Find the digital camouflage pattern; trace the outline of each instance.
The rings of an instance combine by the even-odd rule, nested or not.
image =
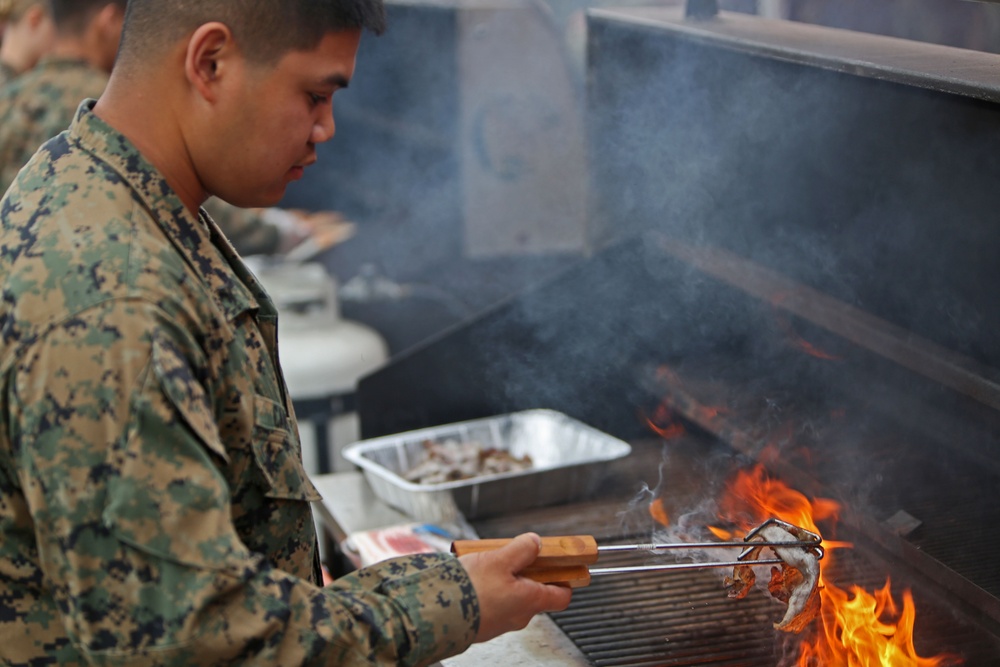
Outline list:
[[[6,63],[0,62],[0,88],[16,77],[18,73]]]
[[[99,98],[108,82],[108,74],[79,59],[50,57],[42,59],[36,67],[0,89],[0,194],[6,191],[19,171],[43,143],[69,127],[80,103],[87,98]],[[205,208],[242,255],[271,254],[278,250],[281,239],[279,229],[265,222],[259,215],[213,198],[206,202]]]
[[[309,503],[319,497],[303,470],[295,420],[276,357],[277,323],[275,306],[206,213],[194,217],[134,147],[91,112],[91,102],[82,106],[71,128],[41,147],[0,203],[0,663],[19,666],[292,665],[425,665],[468,648],[479,626],[479,601],[460,561],[444,554],[390,560],[320,589],[315,532]]]
[[[281,245],[281,232],[277,226],[267,223],[258,215],[249,210],[236,207],[216,198],[211,198],[202,205],[242,256],[277,253]]]
[[[35,68],[24,73],[0,89],[0,191],[6,191],[19,171],[43,143],[68,127],[80,102],[89,97],[99,97],[109,80],[106,74],[81,60],[51,57],[42,59]]]

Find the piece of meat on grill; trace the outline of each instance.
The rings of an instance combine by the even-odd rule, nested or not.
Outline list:
[[[782,574],[782,585],[778,586],[783,595],[787,594],[788,607],[782,620],[774,625],[776,629],[788,632],[799,632],[818,616],[820,609],[820,598],[818,586],[820,572],[818,556],[812,551],[798,547],[770,547],[783,562],[780,570],[772,568],[772,580],[776,571]],[[804,537],[794,535],[778,525],[765,526],[761,533],[765,541],[778,542],[796,541]],[[794,570],[799,576],[790,575],[789,570]]]
[[[819,615],[821,603],[818,585],[820,572],[818,557],[813,551],[799,547],[770,547],[783,562],[780,567],[771,567],[771,579],[768,588],[772,596],[788,605],[782,619],[773,625],[778,630],[796,633],[800,632]],[[752,562],[760,558],[762,546],[749,551],[745,559],[747,563],[734,567],[733,578],[726,577],[726,585],[731,587],[729,596],[739,599],[744,598],[757,580],[752,570]],[[804,535],[798,536],[777,525],[767,525],[750,541],[779,542],[795,542],[808,537]]]
[[[788,605],[784,618],[780,622],[775,624],[775,628],[783,631],[797,633],[802,631],[819,614],[821,597],[815,584],[810,587],[807,579],[801,570],[783,563],[780,567],[772,566],[771,571],[772,576],[768,588],[772,596]]]
[[[730,598],[739,599],[743,599],[755,585],[756,581],[756,576],[751,563],[734,566],[733,577],[725,577],[724,584],[730,589],[728,595]],[[749,561],[758,560],[762,547],[757,547],[749,552],[746,558]]]

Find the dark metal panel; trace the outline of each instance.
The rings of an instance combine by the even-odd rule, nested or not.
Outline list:
[[[632,359],[641,349],[657,355],[662,347],[671,348],[670,341],[660,341],[663,315],[649,308],[663,292],[663,281],[650,279],[643,258],[645,251],[643,243],[631,242],[580,262],[561,274],[491,309],[392,359],[385,368],[361,380],[358,394],[362,436],[367,438],[398,431],[538,407],[556,409],[616,435],[628,435],[638,428],[634,404],[641,392],[634,382]],[[608,402],[609,393],[622,399]]]
[[[1000,79],[997,75],[999,55],[921,42],[779,20],[769,20],[732,12],[722,12],[713,20],[687,20],[682,10],[673,8],[629,8],[610,10],[598,9],[591,12],[593,21],[620,24],[659,32],[683,34],[687,40],[711,45],[718,48],[896,83],[991,101],[1000,101]]]
[[[591,215],[604,240],[655,229],[691,243],[719,245],[874,314],[988,365],[1000,367],[1000,346],[995,344],[1000,318],[991,291],[983,286],[1000,283],[1000,264],[992,260],[1000,243],[1000,189],[994,184],[1000,165],[1000,103],[979,99],[992,96],[1000,73],[1000,56],[961,52],[982,65],[980,76],[962,80],[980,92],[975,96],[920,87],[903,80],[874,78],[864,73],[884,50],[897,64],[906,60],[946,67],[957,50],[797,24],[724,14],[720,23],[655,20],[656,11],[594,12],[590,21],[589,131],[591,139]],[[806,55],[840,63],[841,69],[820,67]],[[854,41],[878,46],[854,52]],[[941,55],[929,59],[927,49]]]

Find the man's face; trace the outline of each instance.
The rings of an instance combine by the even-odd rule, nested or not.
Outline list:
[[[219,107],[219,135],[214,143],[219,154],[212,157],[211,179],[205,185],[209,192],[238,206],[249,207],[272,206],[281,199],[289,183],[302,177],[305,168],[316,161],[316,145],[332,138],[334,131],[332,97],[337,90],[346,86],[353,74],[361,31],[352,30],[327,34],[315,49],[308,51],[295,51],[285,54],[276,65],[258,66],[244,64],[230,84]]]

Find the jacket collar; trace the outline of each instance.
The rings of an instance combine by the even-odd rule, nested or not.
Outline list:
[[[70,129],[70,139],[109,165],[128,185],[187,262],[213,292],[230,320],[246,310],[261,310],[263,316],[273,316],[275,311],[273,303],[220,230],[202,208],[196,217],[185,206],[160,173],[125,136],[118,132],[93,113],[94,100],[86,100],[80,105]]]

